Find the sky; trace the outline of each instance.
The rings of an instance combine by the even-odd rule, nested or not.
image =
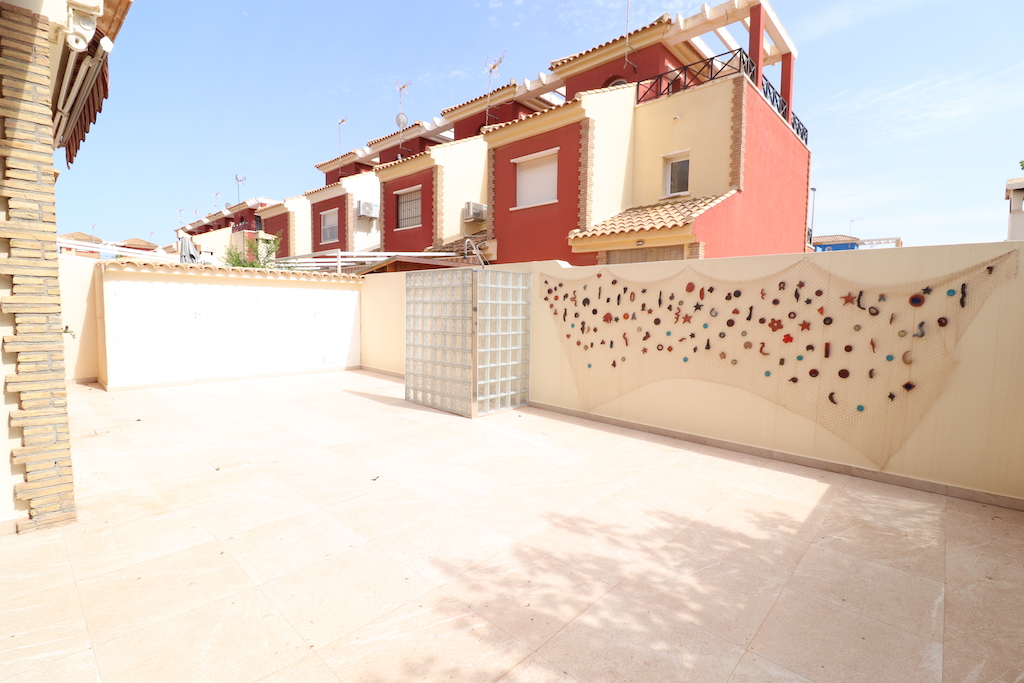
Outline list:
[[[626,0],[452,0],[447,3],[229,0],[135,0],[110,58],[111,94],[69,171],[61,149],[56,152],[59,233],[82,231],[111,241],[137,237],[163,244],[173,241],[175,228],[246,197],[288,198],[323,185],[323,176],[313,165],[339,155],[339,144],[344,152],[394,131],[399,102],[396,84],[410,82],[403,107],[410,120],[427,120],[488,90],[487,63],[506,53],[492,86],[546,72],[549,62],[616,38],[626,29]],[[797,48],[793,109],[809,130],[814,235],[850,234],[863,238],[901,237],[907,246],[1006,240],[1008,203],[1004,198],[1005,180],[1024,175],[1021,124],[1024,119],[1024,52],[1021,34],[1024,6],[1020,0],[994,0],[981,6],[949,0],[773,0],[773,7]],[[693,15],[701,5],[689,0],[631,0],[629,26],[635,29],[664,13]],[[778,87],[777,67],[765,72]],[[745,31],[732,33],[745,46]],[[235,175],[247,178],[240,189]]]

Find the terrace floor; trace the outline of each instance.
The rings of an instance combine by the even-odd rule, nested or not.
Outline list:
[[[90,385],[69,387],[80,521],[76,525],[0,539],[0,681],[227,681],[322,682],[475,681],[589,683],[630,681],[829,682],[1024,681],[1024,513],[993,507],[565,417],[531,408],[470,420],[407,404],[399,380],[362,371],[108,393]]]

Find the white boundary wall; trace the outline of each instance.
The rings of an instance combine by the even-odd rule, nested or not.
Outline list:
[[[360,283],[352,278],[262,271],[243,272],[220,269],[185,269],[162,266],[110,266],[101,268],[99,295],[99,382],[112,389],[354,368],[360,365],[359,313]]]

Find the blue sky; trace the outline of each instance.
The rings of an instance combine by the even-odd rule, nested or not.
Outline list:
[[[625,28],[625,0],[492,0],[447,3],[227,0],[136,0],[111,56],[111,95],[72,168],[64,171],[63,150],[57,152],[59,232],[84,231],[112,241],[136,237],[169,244],[181,214],[187,222],[236,200],[235,174],[248,178],[240,195],[284,199],[323,184],[314,164],[338,155],[338,119],[348,118],[341,131],[344,151],[393,131],[398,105],[396,83],[412,80],[403,108],[412,121],[440,115],[440,110],[482,94],[487,89],[486,61],[508,51],[494,84],[547,71],[548,62],[620,36]],[[950,0],[775,0],[773,7],[798,48],[793,109],[809,129],[812,158],[811,184],[816,187],[815,234],[851,233],[864,238],[901,236],[908,246],[1005,240],[1008,204],[1003,198],[1005,179],[1024,175],[1018,164],[1024,156],[1020,133],[1024,112],[1024,51],[1020,48],[1024,6],[1019,0],[995,0],[978,7]],[[633,0],[631,27],[638,27],[665,12],[692,15],[700,4],[684,0]]]

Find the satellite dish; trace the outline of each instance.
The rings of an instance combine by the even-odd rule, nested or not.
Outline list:
[[[225,209],[230,209],[231,205],[232,206],[230,202],[226,202],[225,205]]]
[[[403,113],[399,113],[396,117],[395,121],[399,128],[405,128],[408,124],[408,117]]]

